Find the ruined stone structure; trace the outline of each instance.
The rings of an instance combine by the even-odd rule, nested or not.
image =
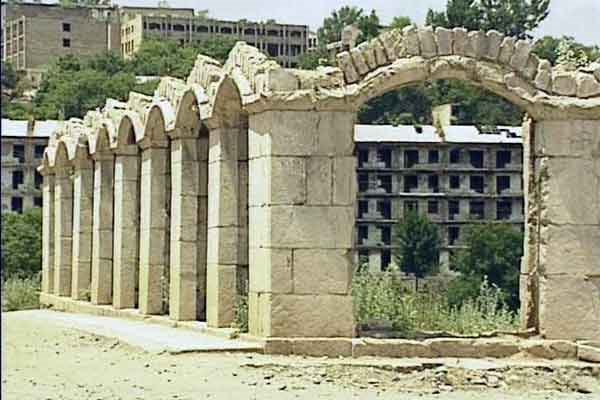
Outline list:
[[[530,53],[531,45],[493,32],[468,32],[463,29],[410,28],[392,30],[337,56],[338,67],[322,67],[315,71],[284,69],[254,48],[238,42],[224,65],[200,55],[187,82],[165,77],[153,98],[132,93],[127,103],[109,101],[103,110],[88,113],[84,120],[70,120],[51,138],[41,169],[44,179],[43,303],[51,304],[68,296],[118,308],[138,308],[141,314],[166,314],[178,321],[205,317],[210,327],[228,326],[234,317],[234,305],[246,270],[249,274],[249,334],[261,337],[349,337],[354,335],[350,281],[353,267],[356,179],[353,134],[355,114],[361,104],[390,90],[430,80],[457,79],[484,87],[524,108],[529,115],[525,124],[526,250],[522,272],[522,301],[525,327],[535,327],[547,338],[600,339],[600,96],[600,66],[578,71],[557,70]]]

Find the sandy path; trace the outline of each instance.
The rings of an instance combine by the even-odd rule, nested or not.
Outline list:
[[[119,399],[236,399],[403,399],[485,400],[498,399],[600,399],[600,393],[586,394],[577,393],[569,383],[578,376],[587,376],[593,383],[599,382],[600,367],[582,369],[578,367],[516,368],[508,374],[493,369],[482,371],[438,367],[419,371],[406,372],[370,366],[354,366],[340,365],[340,360],[309,359],[294,357],[276,357],[253,354],[229,353],[211,353],[174,355],[149,353],[122,344],[115,340],[101,337],[44,321],[19,317],[19,313],[2,313],[2,398],[23,400],[48,399],[98,400]]]

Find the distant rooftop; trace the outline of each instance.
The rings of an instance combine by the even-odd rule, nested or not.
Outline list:
[[[49,138],[54,130],[58,127],[60,121],[51,120],[41,121],[33,121],[33,128],[29,131],[30,126],[28,120],[18,120],[2,119],[0,132],[2,137],[32,137]]]
[[[427,125],[420,126],[404,125],[395,126],[391,125],[367,125],[357,124],[355,127],[354,137],[356,142],[397,142],[420,143],[440,143],[444,142],[449,143],[513,143],[518,144],[522,143],[522,136],[521,127],[498,126],[493,133],[481,133],[476,126],[455,125],[444,127],[445,138],[438,136],[435,126]]]

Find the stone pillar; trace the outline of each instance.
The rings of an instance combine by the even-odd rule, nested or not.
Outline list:
[[[543,336],[553,339],[577,339],[600,340],[600,209],[600,121],[548,121],[530,122],[530,128],[526,129],[525,148],[526,211],[527,225],[525,243],[525,256],[522,265],[521,288],[522,307],[526,326],[537,326]]]
[[[235,314],[238,256],[239,207],[238,141],[240,128],[222,129],[210,129],[209,140],[208,186],[207,259],[207,322],[210,327],[227,327],[233,322]]]
[[[171,141],[171,201],[170,270],[169,311],[171,319],[180,320],[195,320],[198,316],[198,303],[197,296],[206,292],[198,289],[198,285],[205,283],[198,281],[199,276],[206,271],[206,259],[199,259],[201,249],[206,247],[206,236],[202,241],[199,236],[199,232],[206,232],[206,202],[206,182],[202,184],[200,171],[201,165],[206,168],[201,158],[206,160],[207,142],[196,137],[182,137],[177,130]]]
[[[43,204],[42,235],[42,292],[48,294],[52,294],[54,286],[54,252],[55,248],[54,241],[54,208],[55,204],[54,197],[55,182],[54,181],[55,177],[54,173],[47,168],[40,168],[40,172],[43,176]]]
[[[116,309],[135,308],[138,302],[138,295],[137,290],[139,278],[139,189],[140,161],[137,144],[121,145],[115,150],[114,189],[114,226],[113,249],[113,305]]]
[[[71,297],[77,300],[85,300],[89,301],[91,293],[90,289],[91,281],[92,247],[93,205],[93,196],[94,176],[93,161],[87,157],[87,152],[87,150],[83,150],[86,154],[82,157],[77,158],[74,163],[74,179],[73,184],[74,188],[73,197],[73,238],[72,261],[72,278]]]
[[[167,303],[169,248],[169,206],[170,198],[169,153],[168,140],[151,142],[150,147],[143,148],[142,153],[140,193],[140,269],[139,302],[140,311],[144,314],[163,314]]]
[[[104,151],[94,155],[94,197],[93,220],[91,299],[93,304],[112,304],[113,271],[113,203],[114,181],[114,156],[112,152]]]
[[[350,287],[353,265],[356,183],[356,162],[353,152],[354,113],[348,112],[307,111],[267,111],[250,115],[249,146],[249,175],[250,179],[249,208],[250,277],[249,314],[250,333],[255,336],[270,337],[350,337],[354,335],[353,309]]]
[[[72,219],[73,205],[73,183],[71,180],[71,166],[62,165],[56,167],[54,199],[55,224],[54,225],[54,242],[55,246],[54,257],[54,294],[61,296],[71,296],[72,254],[72,241],[73,223]]]

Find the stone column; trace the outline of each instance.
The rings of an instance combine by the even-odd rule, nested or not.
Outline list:
[[[171,319],[180,320],[195,320],[199,314],[197,310],[198,304],[197,297],[199,293],[198,286],[199,269],[206,269],[206,259],[199,259],[199,247],[205,247],[206,239],[199,240],[199,231],[206,231],[200,227],[206,224],[206,219],[201,219],[200,205],[200,195],[203,194],[206,200],[206,186],[201,184],[200,173],[201,155],[207,152],[207,144],[205,139],[202,143],[197,137],[181,136],[181,132],[176,130],[171,141],[171,201],[170,270],[169,311]],[[200,143],[204,144],[204,152],[201,148]],[[206,204],[202,204],[205,210]]]
[[[140,268],[139,301],[140,311],[144,314],[162,314],[167,300],[168,280],[169,244],[169,203],[170,199],[169,154],[168,140],[152,142],[150,146],[143,149],[142,153],[140,193]]]
[[[114,156],[112,152],[105,151],[94,154],[94,196],[93,219],[92,266],[91,291],[91,300],[93,304],[112,304],[113,270],[113,204],[114,182]]]
[[[250,191],[249,196],[250,287],[249,300],[250,334],[265,337],[349,337],[354,335],[353,309],[350,288],[353,260],[356,184],[356,162],[353,152],[354,113],[348,112],[307,111],[267,111],[250,115],[249,162]]]
[[[113,249],[113,305],[116,309],[133,308],[137,306],[138,295],[137,290],[139,279],[139,191],[140,159],[137,145],[120,145],[116,150],[114,177],[114,226]]]
[[[228,129],[211,129],[209,136],[208,190],[207,255],[207,322],[210,327],[227,327],[233,322],[235,315],[238,255],[239,211],[238,143],[240,127]]]
[[[43,177],[43,208],[42,231],[42,292],[48,294],[52,294],[54,286],[54,252],[55,248],[54,241],[54,209],[55,203],[54,199],[55,177],[54,173],[48,168],[44,167],[39,170]]]
[[[569,121],[545,121],[531,122],[525,140],[526,217],[528,222],[526,232],[524,261],[522,265],[521,294],[523,312],[527,326],[538,326],[540,333],[547,338],[600,340],[600,201],[600,121],[573,120]]]
[[[71,166],[62,165],[56,167],[54,199],[55,203],[54,207],[55,217],[54,232],[55,236],[54,241],[55,246],[54,257],[54,294],[61,296],[71,296],[72,257],[73,207],[73,183],[71,179],[71,174],[72,170]]]
[[[89,301],[91,293],[90,289],[91,281],[92,247],[93,205],[93,196],[94,176],[93,161],[87,157],[87,150],[83,150],[86,154],[77,158],[74,163],[73,224],[72,275],[72,280],[71,297],[77,300],[85,300]]]

